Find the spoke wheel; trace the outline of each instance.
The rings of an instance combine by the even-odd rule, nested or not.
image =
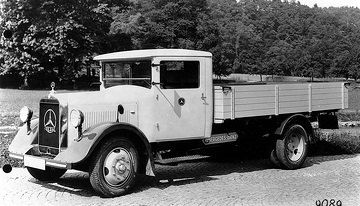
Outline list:
[[[304,162],[306,158],[308,149],[307,142],[307,133],[305,129],[301,125],[297,124],[294,124],[288,127],[281,140],[277,140],[276,145],[276,155],[278,159],[282,166],[286,169],[296,169],[301,167]]]
[[[101,194],[106,197],[114,197],[123,195],[129,192],[132,188],[136,181],[137,174],[139,165],[139,158],[138,153],[135,146],[128,138],[120,137],[113,137],[106,141],[100,148],[90,168],[90,182],[92,186],[95,190]]]

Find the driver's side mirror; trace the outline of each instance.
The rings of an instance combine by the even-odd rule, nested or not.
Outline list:
[[[103,84],[100,82],[93,82],[89,85],[92,86],[99,86]]]
[[[90,89],[93,90],[99,90],[101,85],[103,84],[100,82],[93,82],[91,83],[90,84]]]

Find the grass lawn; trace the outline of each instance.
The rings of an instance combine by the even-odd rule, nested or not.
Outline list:
[[[24,105],[34,110],[34,117],[38,116],[39,110],[39,100],[44,96],[48,95],[49,91],[39,90],[24,90],[4,89],[0,89],[0,167],[8,163],[15,167],[20,167],[24,164],[20,161],[16,161],[8,159],[8,153],[7,148],[16,134],[17,128],[20,124],[19,117],[19,111]],[[312,155],[320,155],[343,154],[360,153],[360,129],[355,128],[356,132],[349,132],[349,130],[339,130],[336,132],[318,131],[318,136],[315,144],[311,146]],[[345,112],[339,112],[338,116],[340,121],[360,121],[360,89],[353,89],[349,91],[349,109]],[[58,91],[59,93],[68,92],[70,91]]]
[[[18,116],[19,112],[22,107],[27,106],[33,110],[35,115],[36,117],[39,111],[39,103],[40,99],[48,95],[49,94],[49,90],[28,90],[6,89],[0,89],[0,115],[3,116]],[[69,92],[68,90],[61,90],[56,92],[61,93]],[[0,122],[0,126],[2,125]]]

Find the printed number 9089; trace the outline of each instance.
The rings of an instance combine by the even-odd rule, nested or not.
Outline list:
[[[341,200],[336,201],[335,199],[330,199],[330,201],[326,199],[322,200],[323,201],[317,200],[316,202],[316,206],[342,206],[342,204]]]

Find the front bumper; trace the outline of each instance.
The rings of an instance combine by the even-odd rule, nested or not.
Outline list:
[[[29,155],[25,155],[13,153],[9,152],[9,157],[14,159],[23,160],[24,162],[24,166],[27,167],[36,168],[41,170],[45,170],[46,167],[52,167],[62,169],[71,169],[71,164],[69,163],[58,161],[44,157]]]

